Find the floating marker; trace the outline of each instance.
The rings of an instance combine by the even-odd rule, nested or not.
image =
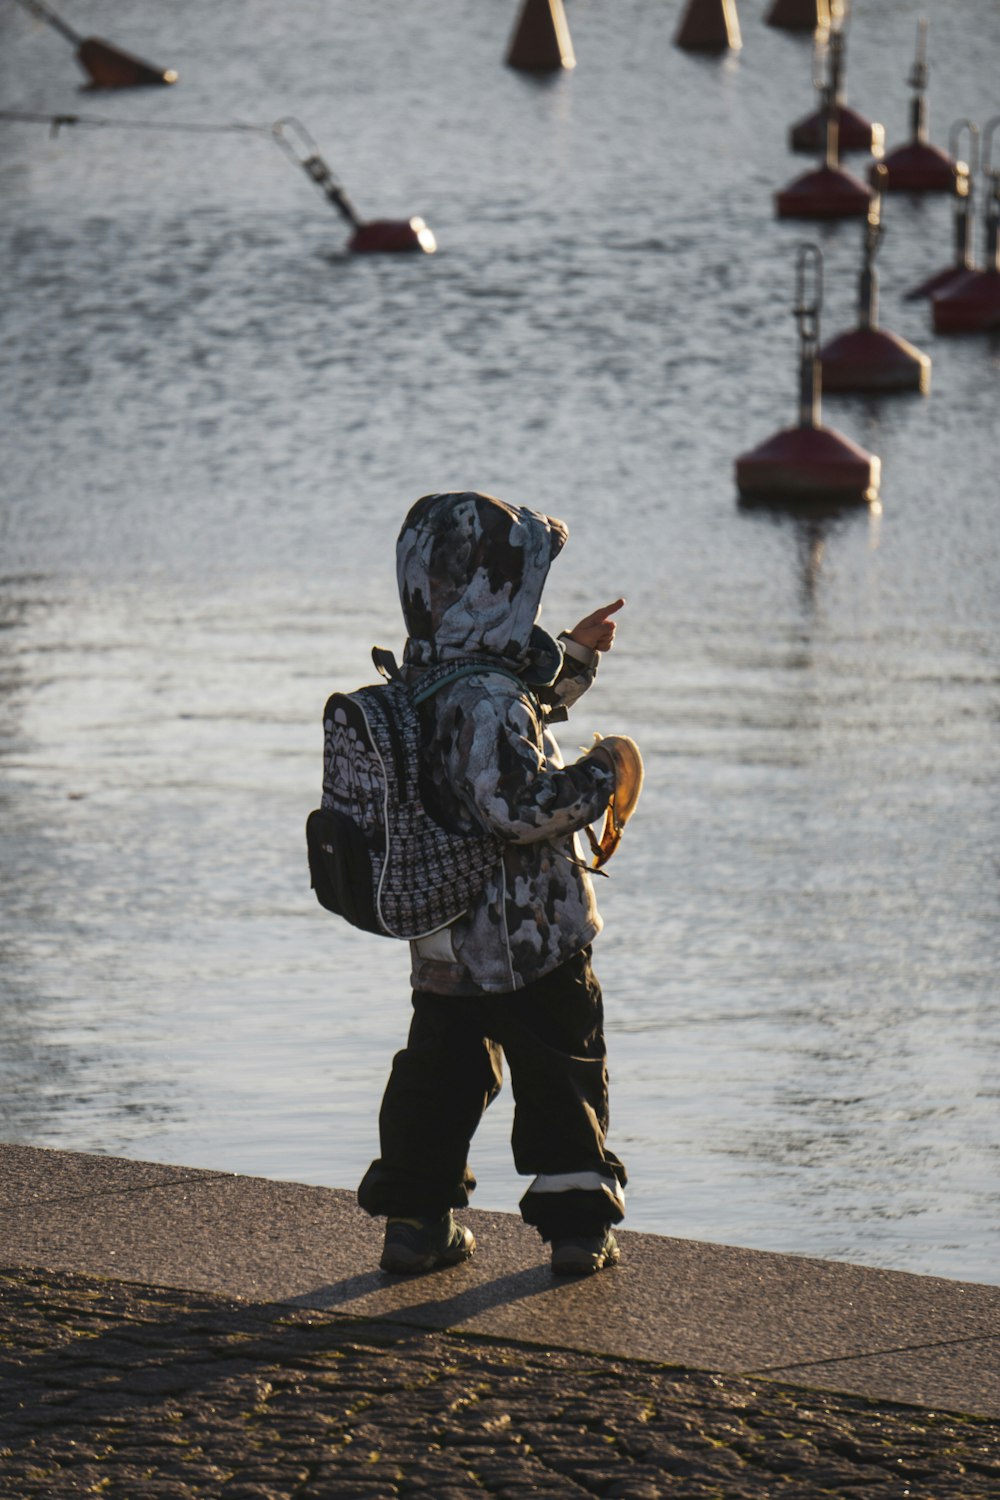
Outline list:
[[[777,217],[807,219],[834,219],[863,216],[868,213],[871,191],[863,182],[840,165],[838,127],[831,82],[818,77],[815,81],[820,92],[823,127],[824,152],[820,167],[799,177],[775,197]]]
[[[964,118],[952,126],[949,142],[951,154],[955,160],[955,202],[953,236],[954,256],[952,263],[908,291],[905,295],[906,301],[929,297],[947,287],[973,269],[972,232],[974,217],[974,178],[977,167],[979,130],[975,123]],[[965,130],[969,135],[968,162],[960,156],[961,136]]]
[[[846,28],[848,12],[845,7],[828,34],[818,33],[814,61],[814,86],[822,94],[822,54],[825,49],[828,72],[825,85],[830,95],[838,129],[838,148],[840,152],[862,151],[881,156],[884,144],[884,127],[867,119],[846,105],[844,101],[844,76],[846,69]],[[789,143],[792,151],[808,153],[820,152],[824,147],[825,115],[822,106],[790,128]]]
[[[816,170],[802,176],[776,197],[777,217],[819,220],[859,217],[866,214],[870,193],[863,183],[836,163],[828,163]]]
[[[437,249],[435,237],[422,218],[416,217],[401,221],[389,220],[363,221],[345,191],[319,152],[316,142],[298,120],[290,117],[276,122],[272,128],[275,138],[285,153],[307,173],[353,230],[347,249],[354,253],[420,252],[432,253]]]
[[[983,133],[982,174],[991,184],[992,190],[986,204],[984,223],[985,237],[983,270],[967,270],[943,289],[932,296],[934,330],[941,333],[957,333],[987,331],[1000,328],[1000,170],[991,167],[992,136],[1000,123],[998,115],[988,122]]]
[[[935,331],[944,334],[971,333],[1000,329],[1000,261],[987,269],[967,273],[941,292],[932,297],[933,320]]]
[[[875,259],[882,235],[881,214],[881,194],[876,191],[871,201],[864,233],[862,267],[859,278],[859,322],[856,328],[837,336],[818,352],[824,392],[873,392],[914,391],[926,393],[930,388],[931,359],[903,338],[878,327],[878,282]]]
[[[871,121],[844,103],[838,103],[835,107],[835,116],[838,129],[839,150],[843,152],[863,152],[880,156],[884,147],[884,126]],[[814,113],[792,127],[789,133],[789,143],[794,152],[808,154],[815,152],[820,146],[821,138],[818,113]]]
[[[518,70],[543,73],[575,68],[575,57],[562,0],[525,0],[510,43],[506,59],[508,65]]]
[[[735,0],[690,0],[674,38],[674,44],[684,50],[709,52],[738,51],[742,44]]]
[[[796,268],[796,302],[794,310],[800,337],[799,382],[799,425],[782,430],[761,445],[738,457],[734,465],[740,499],[746,504],[788,508],[838,508],[842,506],[877,503],[881,467],[880,460],[834,430],[820,426],[820,372],[817,351],[822,293],[822,258],[818,245],[804,244],[799,246]],[[807,299],[806,283],[811,274],[813,295]]]
[[[811,32],[828,27],[831,19],[831,8],[828,0],[775,0],[765,19],[767,24],[773,27],[800,32]]]
[[[417,251],[432,253],[437,249],[435,237],[421,216],[415,216],[405,221],[381,220],[367,221],[358,225],[348,244],[348,249],[355,253],[371,253]]]
[[[90,78],[92,88],[115,89],[154,85],[168,85],[177,82],[178,74],[172,69],[163,69],[148,63],[96,37],[82,37],[40,0],[20,0],[20,3],[75,45],[77,60]]]
[[[169,85],[177,82],[178,74],[173,69],[161,69],[145,62],[97,38],[86,38],[81,43],[76,54],[78,61],[91,78],[93,87],[107,90],[156,85]]]
[[[926,59],[927,20],[919,20],[915,59],[907,81],[913,91],[910,108],[911,138],[909,142],[889,152],[883,162],[887,172],[886,187],[888,191],[926,192],[951,192],[955,187],[956,165],[951,156],[929,142],[927,135],[926,89],[929,71]]]

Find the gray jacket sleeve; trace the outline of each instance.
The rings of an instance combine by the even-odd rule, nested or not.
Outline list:
[[[570,640],[567,634],[563,633],[558,637],[563,650],[563,658],[559,673],[552,684],[537,691],[537,695],[544,709],[546,721],[552,723],[564,722],[568,717],[568,711],[582,696],[595,680],[600,657],[599,653]]]
[[[482,823],[503,840],[518,843],[532,843],[566,837],[597,820],[606,808],[614,785],[613,773],[593,759],[584,758],[564,768],[553,741],[546,745],[543,727],[528,700],[516,694],[480,696],[453,745],[450,770],[456,790]]]

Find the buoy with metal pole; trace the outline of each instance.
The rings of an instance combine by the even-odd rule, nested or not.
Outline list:
[[[674,38],[674,45],[684,50],[718,53],[728,50],[739,51],[742,43],[735,0],[689,0]]]
[[[822,254],[817,244],[805,243],[798,247],[796,266],[796,298],[794,311],[799,333],[799,424],[780,431],[761,445],[739,456],[735,462],[735,477],[741,501],[748,505],[788,508],[837,509],[848,505],[877,505],[881,468],[880,460],[838,432],[820,425],[820,369],[817,355],[822,297]]]
[[[953,124],[949,139],[950,152],[955,161],[955,204],[953,226],[953,262],[903,294],[906,301],[927,298],[944,289],[973,269],[974,180],[978,165],[978,151],[979,133],[977,125],[972,120],[962,119]],[[961,156],[961,136],[967,130],[969,137],[968,160]]]
[[[562,0],[524,0],[506,55],[506,65],[518,70],[537,73],[547,73],[574,69],[576,60]]]
[[[820,166],[796,179],[786,188],[775,195],[776,214],[780,218],[817,219],[835,219],[867,215],[871,192],[869,187],[840,164],[837,114],[834,105],[831,80],[820,75],[815,80],[821,102],[823,153]]]
[[[933,321],[935,330],[940,333],[963,333],[1000,329],[1000,168],[993,168],[991,161],[993,136],[1000,123],[1000,116],[995,116],[984,127],[982,141],[982,174],[991,187],[985,206],[984,219],[984,261],[982,270],[968,270],[932,296]]]
[[[148,63],[96,37],[83,37],[40,0],[20,0],[21,5],[57,31],[76,47],[76,58],[91,80],[91,87],[98,89],[117,89],[155,85],[171,85],[179,79],[174,69],[164,69]]]
[[[764,20],[768,26],[800,32],[812,32],[829,26],[831,17],[831,8],[829,0],[775,0]]]
[[[322,156],[314,139],[297,119],[290,117],[276,121],[272,128],[275,139],[289,158],[300,166],[318,186],[353,231],[347,247],[352,253],[367,253],[415,251],[432,254],[437,248],[435,237],[422,218],[414,217],[407,220],[362,220],[346,192]]]
[[[913,92],[910,107],[911,138],[907,143],[887,153],[883,163],[887,172],[886,187],[888,191],[927,192],[949,192],[953,190],[956,172],[955,162],[949,155],[928,141],[926,93],[929,71],[927,60],[927,20],[921,19],[918,24],[915,59],[907,81]]]
[[[820,93],[825,85],[821,83],[824,55],[828,72],[825,86],[830,94],[838,128],[838,148],[840,152],[868,152],[880,156],[884,146],[884,127],[865,118],[845,103],[846,40],[849,6],[845,3],[829,30],[817,33],[814,56],[814,85]],[[822,107],[791,126],[789,133],[790,148],[795,152],[812,153],[820,151],[824,145],[825,116]]]
[[[875,262],[882,236],[881,210],[882,196],[877,190],[871,200],[863,240],[862,266],[859,277],[859,321],[855,328],[835,337],[818,351],[823,392],[886,392],[915,391],[926,393],[930,387],[931,359],[906,340],[878,326],[878,279]]]

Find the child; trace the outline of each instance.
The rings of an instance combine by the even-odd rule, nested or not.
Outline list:
[[[502,1055],[508,1059],[515,1102],[512,1142],[517,1172],[535,1177],[520,1203],[522,1217],[552,1244],[551,1267],[557,1274],[589,1274],[619,1261],[619,1250],[610,1227],[623,1218],[626,1168],[604,1144],[608,1126],[607,1073],[601,990],[591,968],[591,942],[602,926],[575,833],[600,819],[615,787],[616,756],[632,742],[610,738],[565,768],[550,728],[594,681],[599,651],[611,648],[621,598],[589,615],[557,642],[536,625],[548,569],[568,537],[564,523],[482,493],[429,494],[413,505],[397,542],[397,574],[407,634],[403,671],[411,683],[437,662],[473,657],[484,670],[449,684],[422,705],[422,795],[428,811],[454,832],[492,831],[503,844],[495,868],[477,901],[449,927],[411,944],[413,1013],[407,1046],[395,1057],[380,1114],[380,1151],[357,1191],[362,1209],[388,1218],[381,1267],[392,1272],[421,1271],[466,1260],[476,1248],[472,1233],[454,1220],[451,1210],[467,1205],[476,1182],[466,1162],[473,1132],[502,1085]],[[493,661],[518,674],[524,686],[489,668]]]

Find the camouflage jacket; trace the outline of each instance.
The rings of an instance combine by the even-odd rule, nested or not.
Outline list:
[[[489,828],[502,843],[496,868],[476,903],[444,931],[411,944],[413,987],[445,994],[503,993],[518,989],[547,973],[592,941],[602,926],[577,833],[601,817],[612,790],[613,775],[597,761],[585,757],[565,767],[551,728],[594,681],[598,655],[564,638],[557,644],[536,623],[548,568],[568,535],[561,521],[471,492],[427,496],[413,507],[400,534],[396,557],[401,599],[408,631],[403,670],[411,681],[436,662],[472,655],[483,662],[483,671],[446,687],[421,707],[424,733],[422,776],[424,803],[447,826],[466,832]],[[525,686],[489,669],[491,660],[519,674]]]

